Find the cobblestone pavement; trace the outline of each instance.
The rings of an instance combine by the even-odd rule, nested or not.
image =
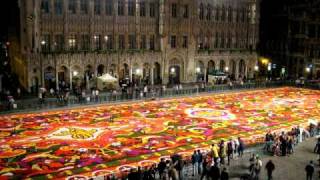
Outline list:
[[[318,176],[320,171],[319,164],[317,156],[313,151],[314,146],[316,142],[316,138],[310,138],[297,145],[294,150],[294,154],[286,157],[272,156],[268,154],[264,154],[262,150],[262,146],[250,149],[245,153],[243,157],[231,161],[231,164],[227,168],[229,172],[230,180],[239,180],[241,176],[249,173],[249,158],[252,153],[255,153],[259,155],[263,162],[263,168],[261,172],[259,180],[267,180],[267,176],[265,168],[266,163],[271,159],[275,165],[275,170],[273,173],[273,180],[306,180],[305,167],[309,162],[311,160],[313,160],[315,165],[315,172],[313,180],[317,180],[320,179]],[[193,177],[190,172],[192,172],[190,167],[187,168],[190,170],[186,170],[186,175],[188,171],[189,172],[186,176],[189,178],[183,178],[189,180],[198,180],[201,178],[197,176]]]

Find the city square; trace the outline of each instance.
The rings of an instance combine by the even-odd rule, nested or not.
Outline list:
[[[157,163],[161,157],[169,157],[173,152],[178,152],[185,157],[190,157],[194,149],[208,150],[211,143],[241,137],[248,145],[263,143],[266,132],[278,132],[287,131],[296,126],[308,127],[310,123],[317,124],[320,119],[319,114],[320,108],[320,92],[312,90],[291,88],[275,88],[277,89],[260,90],[182,98],[127,104],[104,105],[93,107],[88,107],[63,110],[1,116],[1,149],[0,156],[2,163],[1,174],[10,172],[20,178],[59,178],[79,174],[86,174],[90,177],[100,175],[120,174],[131,168],[150,166]]]
[[[1,4],[0,53],[0,180],[32,179],[97,180],[256,180],[262,179],[275,180],[312,180],[320,177],[320,0],[10,0]]]

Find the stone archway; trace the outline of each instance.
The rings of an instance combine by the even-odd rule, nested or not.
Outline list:
[[[51,67],[53,66],[48,66],[48,67],[44,69],[44,87],[47,89],[51,89],[51,88],[55,89],[56,87],[55,69],[56,68]]]
[[[112,74],[112,76],[116,77],[116,65],[115,64],[111,64],[109,68],[109,71],[108,71],[111,76]]]
[[[183,73],[184,73],[183,69],[183,65],[184,65],[182,61],[175,58],[173,59],[169,62],[169,84],[173,84],[172,85],[176,84],[180,84],[183,79]]]
[[[72,72],[71,74],[72,76],[72,86],[70,87],[74,88],[78,88],[82,86],[84,86],[83,79],[83,74],[81,69],[80,66],[76,65],[71,68]]]
[[[230,68],[231,78],[233,80],[235,80],[236,76],[237,66],[235,60],[232,59],[230,62],[230,66],[229,64]]]
[[[62,89],[66,88],[69,81],[70,76],[69,75],[69,71],[67,67],[65,66],[61,66],[58,71],[58,80],[59,88]]]
[[[197,63],[196,70],[196,80],[197,82],[201,82],[204,81],[205,72],[205,68],[204,64],[200,59]]]
[[[150,79],[151,73],[151,68],[149,63],[144,63],[143,66],[142,75],[144,83],[145,84],[149,84],[151,83]]]
[[[244,78],[246,75],[246,64],[244,60],[242,58],[239,62],[239,76],[240,78]]]
[[[124,63],[120,71],[119,78],[122,79],[129,78],[129,72],[130,74],[129,65],[126,63]]]
[[[226,64],[224,60],[220,60],[219,65],[219,71],[221,72],[225,72],[225,70]]]
[[[153,71],[154,84],[159,85],[157,84],[162,84],[161,75],[161,65],[157,62],[155,62],[154,65],[154,73]]]
[[[104,73],[105,66],[103,64],[99,64],[101,65],[98,65],[97,70],[97,76],[102,76]]]

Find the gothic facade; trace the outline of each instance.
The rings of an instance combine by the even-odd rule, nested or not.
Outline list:
[[[252,78],[257,60],[256,45],[258,41],[259,21],[259,0],[253,0],[32,0],[20,0],[20,38],[19,42],[20,52],[14,53],[12,58],[15,65],[15,71],[19,74],[20,80],[25,87],[30,90],[35,87],[42,85],[48,87],[56,87],[62,81],[74,86],[93,77],[106,73],[110,73],[120,79],[126,78],[131,80],[144,79],[148,84],[206,81],[208,74],[220,71],[230,75],[234,78]]]

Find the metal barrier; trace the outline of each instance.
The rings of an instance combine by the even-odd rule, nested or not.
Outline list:
[[[242,85],[238,84],[232,86],[226,85],[220,85],[208,86],[204,88],[195,87],[191,88],[190,87],[177,90],[173,89],[168,89],[164,91],[161,91],[145,93],[143,97],[141,97],[140,92],[133,92],[133,94],[119,93],[115,94],[109,93],[102,93],[94,100],[89,96],[81,99],[75,96],[70,96],[67,102],[63,101],[59,101],[55,98],[46,98],[43,103],[36,99],[32,99],[17,101],[17,109],[10,109],[0,110],[0,114],[14,113],[21,112],[33,111],[42,110],[54,109],[66,107],[72,107],[84,105],[89,105],[110,103],[129,102],[141,100],[149,100],[159,98],[168,98],[185,96],[196,95],[207,93],[215,93],[236,91],[243,90],[258,89],[273,88],[287,86],[297,86],[293,81],[274,81],[276,82],[246,83]],[[307,83],[302,86],[305,88],[316,89],[320,89],[320,84],[311,84]]]

